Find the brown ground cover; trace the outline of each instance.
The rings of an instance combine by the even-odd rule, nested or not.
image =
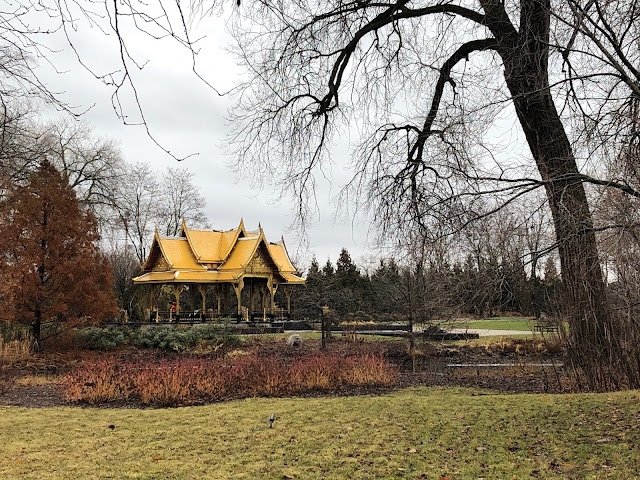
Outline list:
[[[505,393],[556,393],[573,391],[572,384],[561,367],[540,367],[533,364],[548,363],[562,364],[563,350],[555,347],[551,352],[535,340],[513,340],[485,345],[468,344],[454,345],[417,342],[414,355],[409,355],[407,341],[378,341],[365,338],[354,341],[335,336],[328,344],[328,352],[338,355],[368,354],[383,355],[400,369],[395,388],[414,386],[451,386],[474,387]],[[0,405],[39,407],[71,405],[63,396],[62,387],[64,376],[83,362],[109,357],[123,362],[182,358],[186,356],[217,357],[249,354],[278,359],[282,362],[291,362],[295,358],[316,353],[320,350],[320,340],[308,339],[299,347],[288,346],[285,339],[263,336],[247,341],[239,348],[193,354],[163,353],[148,349],[124,348],[109,353],[74,349],[66,352],[45,352],[13,366],[11,371],[4,373],[5,388],[0,390]],[[306,393],[302,396],[356,395],[389,392],[389,387],[353,387],[339,389],[330,393],[324,392]],[[450,364],[501,364],[509,366],[497,367],[451,367]],[[120,407],[141,407],[138,402],[127,402],[116,405]]]

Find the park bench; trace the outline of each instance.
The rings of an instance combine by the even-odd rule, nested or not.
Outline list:
[[[559,331],[559,326],[558,321],[554,318],[548,316],[543,313],[535,323],[533,327],[534,332],[547,333],[554,333]]]

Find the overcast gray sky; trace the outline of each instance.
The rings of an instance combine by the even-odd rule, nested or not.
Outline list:
[[[314,253],[322,264],[329,256],[334,262],[343,246],[357,259],[371,254],[367,240],[369,225],[366,219],[351,215],[336,221],[332,201],[349,174],[341,168],[346,164],[348,152],[345,145],[337,148],[328,178],[318,178],[318,213],[313,217],[305,239],[300,238],[300,232],[292,229],[292,200],[287,197],[279,198],[278,189],[267,184],[260,190],[254,189],[252,179],[238,178],[232,167],[233,160],[223,148],[223,140],[229,128],[226,117],[232,99],[218,95],[192,72],[189,52],[171,39],[153,40],[131,28],[123,33],[133,57],[145,68],[130,70],[149,129],[156,140],[166,149],[179,157],[196,154],[180,163],[195,173],[195,181],[207,202],[206,212],[212,227],[223,229],[235,227],[242,216],[248,229],[256,228],[260,221],[269,239],[277,240],[284,234],[290,253],[306,265]],[[126,162],[147,161],[160,170],[178,163],[153,143],[142,126],[127,126],[116,116],[111,103],[112,88],[106,86],[79,64],[74,53],[60,36],[47,40],[55,51],[48,55],[58,72],[45,63],[40,68],[40,76],[61,99],[80,110],[91,107],[81,120],[92,126],[96,135],[117,140]],[[200,74],[220,91],[227,91],[239,81],[241,73],[227,49],[231,41],[220,18],[207,18],[192,32],[194,36],[207,36],[198,43],[197,67]],[[96,28],[89,28],[83,23],[71,38],[83,63],[94,73],[101,75],[119,68],[117,37],[112,33],[107,36]],[[129,122],[139,121],[133,96],[125,89],[121,98]]]

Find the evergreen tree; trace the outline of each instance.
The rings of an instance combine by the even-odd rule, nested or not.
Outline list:
[[[343,280],[348,280],[348,284],[354,281],[360,276],[358,270],[356,266],[353,262],[349,253],[346,248],[342,248],[340,254],[336,263],[336,275]]]
[[[326,263],[322,269],[322,273],[324,277],[328,279],[333,277],[335,273],[335,270],[333,265],[330,259],[328,258]]]
[[[310,266],[307,272],[307,284],[311,279],[312,281],[316,279],[320,276],[320,272],[319,265],[315,256],[314,254]]]
[[[548,256],[545,263],[544,270],[544,277],[545,281],[552,281],[558,278],[558,271],[556,266],[556,262],[553,256]]]

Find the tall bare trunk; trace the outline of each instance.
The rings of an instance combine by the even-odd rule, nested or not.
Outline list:
[[[577,179],[578,169],[574,154],[552,98],[548,80],[548,69],[550,18],[550,0],[522,0],[519,31],[513,28],[506,15],[494,0],[482,1],[492,16],[488,26],[500,42],[498,52],[503,59],[505,80],[513,99],[515,109],[541,176],[546,183],[545,187],[553,218],[561,263],[562,278],[565,288],[567,312],[570,328],[570,342],[573,360],[585,374],[592,387],[606,388],[609,382],[602,368],[610,360],[612,339],[607,308],[605,286],[598,254],[592,218],[583,184]]]

